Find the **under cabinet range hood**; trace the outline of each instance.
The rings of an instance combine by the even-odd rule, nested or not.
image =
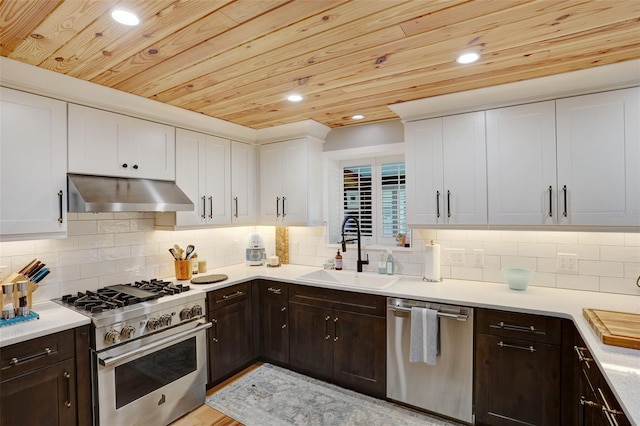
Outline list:
[[[190,211],[194,210],[194,205],[175,182],[146,179],[96,176],[88,175],[68,174],[68,212],[163,212]]]

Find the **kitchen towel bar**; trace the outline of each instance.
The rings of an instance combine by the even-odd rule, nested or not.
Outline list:
[[[438,311],[438,317],[455,319],[461,321],[467,321],[468,315],[466,312],[462,311],[459,313],[451,313]],[[398,312],[406,312],[410,313],[412,308],[392,305],[387,305],[388,310]]]

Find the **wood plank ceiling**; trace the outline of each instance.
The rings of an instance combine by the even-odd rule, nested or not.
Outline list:
[[[411,100],[640,58],[640,0],[409,0],[5,0],[0,3],[0,54],[9,58],[256,129],[308,119],[336,127],[398,118],[386,105]],[[112,21],[108,12],[117,5],[135,11],[143,22],[131,28]],[[455,62],[456,55],[470,49],[482,54],[476,64],[461,66]],[[284,100],[285,95],[295,92],[306,98],[297,105]],[[349,117],[356,113],[366,115],[359,123]]]

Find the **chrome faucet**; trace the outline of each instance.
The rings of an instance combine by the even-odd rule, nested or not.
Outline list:
[[[341,230],[342,240],[341,244],[342,246],[342,251],[345,252],[347,251],[346,247],[346,243],[349,242],[357,241],[358,256],[357,265],[357,272],[363,272],[363,265],[369,264],[368,253],[366,260],[363,261],[361,258],[361,235],[360,226],[359,222],[357,218],[353,216],[346,216],[343,222]],[[345,240],[345,224],[350,220],[355,221],[357,232],[357,238],[353,239]]]

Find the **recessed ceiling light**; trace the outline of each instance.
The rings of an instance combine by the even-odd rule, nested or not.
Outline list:
[[[287,100],[289,100],[291,102],[299,102],[303,100],[303,96],[302,96],[298,94],[292,94],[288,96],[287,95]]]
[[[350,117],[354,120],[360,120],[364,119],[364,115],[358,114],[357,114]]]
[[[477,52],[472,52],[468,53],[460,54],[456,60],[459,64],[469,64],[474,62],[478,60],[480,56]]]
[[[137,15],[129,11],[121,9],[116,9],[111,12],[111,17],[116,21],[124,25],[133,26],[137,25],[141,22]]]

